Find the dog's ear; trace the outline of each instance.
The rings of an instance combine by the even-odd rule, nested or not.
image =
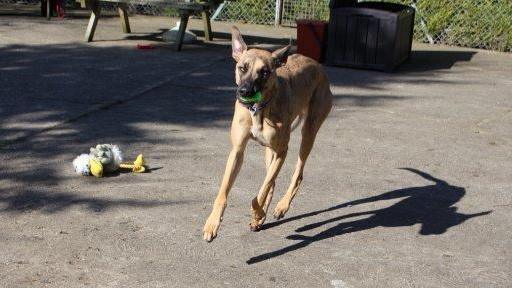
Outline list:
[[[238,63],[243,52],[247,50],[247,46],[245,43],[239,30],[236,26],[232,26],[232,56]]]
[[[277,68],[285,64],[291,48],[291,45],[286,45],[288,46],[279,49],[271,53],[274,60],[275,68]]]

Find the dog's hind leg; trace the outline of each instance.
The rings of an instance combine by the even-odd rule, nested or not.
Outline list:
[[[250,224],[251,230],[256,231],[260,229],[265,220],[266,216],[266,211],[270,202],[272,197],[275,184],[275,180],[284,162],[287,153],[287,149],[280,152],[276,152],[269,148],[268,147],[266,151],[267,173],[264,182],[259,192],[258,196],[252,200],[252,220]]]
[[[287,192],[277,204],[274,211],[274,217],[278,219],[282,218],[289,209],[290,205],[298,190],[302,181],[304,168],[307,159],[312,149],[318,130],[329,113],[332,106],[332,95],[327,84],[327,86],[323,86],[315,93],[320,93],[320,95],[315,95],[310,104],[302,129],[302,136],[299,156],[293,176]]]
[[[274,217],[278,219],[282,218],[289,209],[291,202],[295,196],[298,190],[303,178],[303,172],[305,163],[313,146],[316,134],[315,130],[310,124],[305,123],[302,130],[302,136],[301,145],[300,149],[299,156],[291,182],[288,189],[286,193],[280,200],[277,204],[274,211]]]

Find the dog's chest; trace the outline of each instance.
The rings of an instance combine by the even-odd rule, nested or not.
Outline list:
[[[274,141],[273,140],[277,134],[277,130],[273,127],[264,123],[261,113],[257,113],[252,116],[252,123],[251,132],[253,139],[259,143],[264,146],[271,147],[271,145]]]
[[[261,144],[261,145],[269,147],[270,145],[270,139],[271,137],[266,136],[263,131],[263,130],[257,127],[253,126],[251,128],[251,132],[254,140]]]

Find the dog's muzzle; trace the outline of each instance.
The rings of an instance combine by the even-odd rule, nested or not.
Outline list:
[[[253,85],[248,83],[244,83],[237,88],[236,93],[238,98],[243,97],[248,97],[254,93],[254,89]]]

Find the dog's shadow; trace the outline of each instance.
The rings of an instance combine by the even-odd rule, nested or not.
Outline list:
[[[352,217],[369,216],[363,219],[351,221],[344,221],[312,236],[306,236],[298,234],[288,235],[287,239],[299,241],[293,244],[275,251],[266,253],[250,258],[246,263],[253,264],[282,255],[295,250],[303,248],[315,242],[345,234],[380,227],[393,227],[410,226],[421,223],[420,235],[442,234],[452,227],[458,225],[471,218],[488,214],[493,211],[488,211],[472,214],[457,213],[457,207],[454,206],[466,193],[464,188],[451,185],[424,172],[410,168],[401,168],[417,174],[426,179],[434,182],[436,184],[419,187],[413,187],[390,191],[377,196],[351,201],[322,210],[296,216],[264,225],[261,230],[269,229],[284,223],[333,211],[346,207],[384,200],[405,198],[390,207],[379,209],[342,215],[318,222],[306,225],[295,230],[299,233],[321,227],[327,224],[352,218]]]

